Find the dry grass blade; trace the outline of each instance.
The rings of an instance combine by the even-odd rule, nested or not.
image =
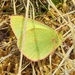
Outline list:
[[[62,15],[62,16],[66,16],[75,12],[75,10],[69,12],[67,13]]]
[[[1,26],[8,21],[6,20],[5,20],[1,22],[0,25]]]
[[[0,59],[0,63],[4,62],[3,61],[13,55],[11,54],[6,55],[8,56],[2,57]]]
[[[41,63],[42,62],[38,61],[39,71],[40,69],[41,75],[44,75],[42,65],[41,67]]]
[[[31,63],[30,61],[29,63],[22,68],[21,72],[27,68]]]
[[[58,10],[51,0],[47,0],[47,1],[49,4],[49,5],[53,7],[60,16],[61,18],[62,16],[62,18],[65,22],[66,24],[67,22],[62,15]]]
[[[31,63],[32,68],[33,72],[32,75],[36,75],[35,68],[33,63]]]
[[[61,67],[64,62],[69,56],[71,52],[73,49],[73,44],[71,47],[65,55],[65,56],[62,60],[59,65],[53,73],[52,75],[56,75],[55,74],[60,67]]]
[[[50,69],[51,71],[52,69],[52,55],[49,56],[49,57]],[[49,74],[52,74],[52,70],[51,73]]]
[[[52,0],[0,0],[0,40],[1,40],[0,43],[0,75],[74,75],[75,73],[75,60],[74,56],[75,50],[75,17],[75,1],[73,0],[65,0],[61,3],[58,3],[56,6]],[[63,32],[63,41],[61,46],[57,48],[55,52],[50,55],[50,56],[45,59],[42,60],[38,62],[33,62],[28,59],[24,56],[21,54],[16,45],[17,43],[17,41],[14,34],[13,33],[10,26],[10,21],[9,16],[14,14],[15,16],[16,14],[19,15],[25,16],[25,20],[23,29],[22,38],[23,38],[20,47],[21,45],[20,50],[24,50],[22,49],[23,45],[23,42],[25,42],[25,34],[24,36],[27,22],[26,24],[26,22],[28,17],[36,20],[40,22],[44,23],[58,32]],[[6,35],[2,37],[1,36],[5,34],[8,31],[7,35]],[[16,42],[12,42],[15,40],[16,40]],[[62,0],[58,1],[60,2]],[[69,15],[68,17],[66,16]],[[21,57],[23,56],[23,58]]]
[[[33,14],[29,16],[31,16],[32,17],[29,17],[34,19],[35,18],[35,14],[34,7],[31,1],[30,2],[30,3],[32,7],[31,11],[29,12]]]
[[[15,0],[13,0],[13,5],[14,13],[16,16],[16,11]]]
[[[68,23],[68,22],[58,27],[56,30],[58,30],[67,25]],[[75,20],[75,19],[74,17],[71,21],[71,22]]]
[[[72,0],[72,1],[75,7],[75,0]]]
[[[72,36],[74,49],[73,51],[74,53],[74,58],[75,56],[75,33],[74,26],[71,22],[69,16],[68,17],[69,24],[68,24],[70,28]]]
[[[19,47],[22,52],[24,46],[23,42],[24,44],[25,40],[26,28],[28,15],[29,7],[29,1],[31,0],[28,0],[27,3],[26,12],[24,24],[23,28],[23,32],[21,33],[22,35],[21,40],[22,38],[21,45],[20,43]],[[19,70],[17,75],[21,75],[21,71],[22,61],[22,56],[23,56],[21,52],[20,59]]]

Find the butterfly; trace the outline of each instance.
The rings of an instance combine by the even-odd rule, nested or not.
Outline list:
[[[23,54],[25,56],[32,61],[37,61],[41,60],[45,58],[50,54],[54,52],[56,49],[57,48],[61,45],[62,41],[60,38],[59,33],[53,29],[44,24],[41,23],[35,20],[28,18],[26,23],[26,27],[25,40],[23,44],[24,44],[23,50],[20,50]],[[18,48],[19,46],[21,43],[20,43],[22,39],[20,38],[22,37],[21,34],[22,32],[25,19],[23,16],[12,16],[10,17],[11,27],[17,39],[17,42]]]

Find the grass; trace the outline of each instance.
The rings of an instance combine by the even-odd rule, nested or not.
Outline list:
[[[75,52],[75,46],[74,48],[75,42],[75,33],[75,14],[75,1],[73,0],[67,1],[66,5],[64,7],[64,4],[59,5],[55,6],[51,0],[33,0],[33,1],[28,0],[26,1],[22,0],[14,1],[16,0],[4,1],[1,0],[0,3],[0,8],[1,6],[0,13],[0,32],[3,34],[0,34],[0,36],[5,33],[8,32],[5,37],[0,37],[0,39],[3,38],[0,42],[0,75],[32,75],[74,75],[75,71],[75,56],[74,58]],[[24,56],[19,51],[16,44],[16,38],[12,30],[11,31],[9,16],[12,15],[21,15],[25,16],[25,20],[26,19],[29,17],[37,20],[44,23],[49,26],[56,30],[56,31],[61,32],[62,30],[63,34],[63,41],[61,46],[51,55],[45,59],[42,60],[38,62],[33,62],[29,60]],[[21,50],[22,50],[23,41],[25,40],[22,41]],[[23,35],[25,32],[24,30]],[[24,36],[23,39],[25,39]],[[26,20],[25,23],[26,25]],[[25,26],[24,29],[25,31]],[[73,9],[72,7],[73,5]],[[31,2],[28,2],[29,1]],[[60,8],[57,8],[58,7]],[[69,8],[66,8],[67,7]]]

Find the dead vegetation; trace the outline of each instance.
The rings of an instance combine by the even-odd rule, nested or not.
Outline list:
[[[32,62],[29,60],[24,56],[23,55],[22,67],[21,71],[22,75],[74,75],[75,73],[75,1],[73,0],[64,0],[64,3],[59,3],[59,4],[55,6],[52,2],[51,0],[30,0],[29,13],[28,12],[30,18],[34,18],[38,21],[43,23],[51,27],[59,32],[61,32],[63,35],[63,41],[61,46],[51,55],[45,59],[40,61],[41,62]],[[26,12],[26,10],[27,0],[0,0],[0,75],[17,75],[19,66],[20,58],[20,54],[19,50],[17,46],[17,41],[15,36],[10,26],[10,21],[9,17],[12,15],[21,15],[25,16]],[[34,11],[35,9],[35,13]]]

